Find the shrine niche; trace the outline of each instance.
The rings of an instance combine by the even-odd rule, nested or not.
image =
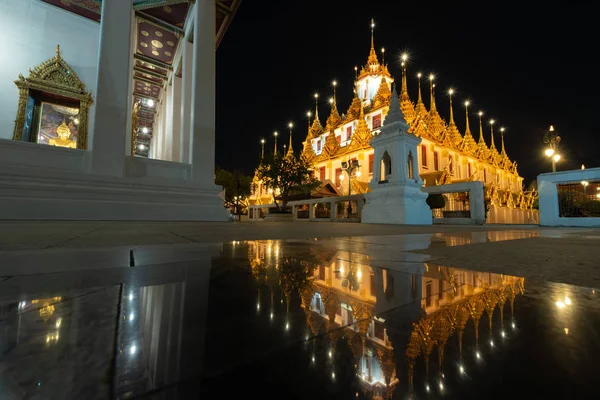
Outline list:
[[[29,76],[26,78],[19,74],[19,78],[15,83],[19,89],[19,99],[13,136],[13,140],[30,142],[69,148],[87,149],[88,143],[88,113],[93,100],[91,93],[86,91],[85,85],[79,78],[67,62],[61,57],[59,45],[56,49],[56,56],[29,70]]]

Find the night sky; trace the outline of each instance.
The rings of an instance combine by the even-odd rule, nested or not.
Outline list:
[[[320,117],[323,124],[329,113],[328,99],[332,93],[331,80],[338,80],[338,110],[345,113],[351,100],[355,65],[362,67],[366,62],[370,45],[370,18],[375,20],[375,46],[379,56],[381,48],[386,47],[385,59],[394,78],[399,82],[401,78],[399,55],[406,50],[411,56],[408,66],[408,87],[411,100],[417,100],[417,72],[436,75],[436,103],[443,118],[449,120],[447,88],[453,87],[455,119],[460,131],[464,134],[464,100],[469,98],[471,131],[478,138],[477,111],[484,110],[484,134],[489,147],[489,118],[496,118],[496,127],[505,126],[506,147],[509,157],[518,162],[519,173],[529,182],[540,173],[550,171],[550,161],[543,153],[543,135],[551,123],[561,137],[559,170],[600,166],[600,133],[597,122],[599,108],[597,67],[591,63],[595,58],[598,23],[592,20],[592,11],[585,5],[558,6],[543,2],[538,9],[526,2],[511,4],[507,2],[447,2],[443,6],[432,2],[382,1],[359,2],[360,7],[351,7],[351,2],[330,0],[278,1],[244,1],[241,5],[217,52],[217,122],[216,165],[226,169],[241,169],[252,175],[260,154],[260,139],[266,137],[269,151],[273,146],[273,131],[280,131],[279,146],[288,141],[287,123],[294,120],[294,149],[299,150],[307,132],[306,110],[314,110],[313,93],[320,92]],[[429,108],[428,87],[425,79],[422,84],[425,104]],[[500,148],[499,134],[495,134],[496,146]]]

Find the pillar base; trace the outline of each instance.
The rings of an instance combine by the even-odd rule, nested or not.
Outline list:
[[[403,183],[399,184],[389,183],[382,183],[376,187],[372,187],[372,191],[365,195],[366,203],[362,211],[361,219],[361,223],[396,224],[419,225],[432,225],[432,213],[425,201],[428,195],[421,191],[421,187],[417,184],[411,183]]]
[[[146,176],[138,177],[114,177],[95,175],[84,172],[84,168],[67,170],[63,168],[82,163],[84,152],[69,152],[73,149],[57,149],[47,146],[32,144],[26,147],[39,153],[37,157],[20,158],[29,161],[32,166],[11,164],[0,164],[0,220],[141,220],[164,221],[227,221],[227,211],[220,196],[220,188],[210,182],[202,187],[185,180],[164,179]],[[53,154],[46,160],[48,150],[52,153],[64,153],[70,156],[73,160]],[[52,166],[43,168],[36,161],[55,161]]]

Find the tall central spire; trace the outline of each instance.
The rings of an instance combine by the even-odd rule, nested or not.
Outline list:
[[[466,119],[466,123],[465,136],[467,135],[471,135],[469,120],[469,118],[468,107],[470,103],[469,101],[465,101],[465,107]]]
[[[422,118],[424,118],[427,114],[427,110],[424,104],[422,99],[421,84],[421,78],[422,74],[418,72],[417,76],[418,80],[418,99],[415,108],[416,115]]]
[[[319,119],[318,110],[318,97],[319,97],[318,93],[316,93],[314,94],[315,102],[315,119],[317,120]]]
[[[412,103],[408,94],[407,85],[407,74],[406,67],[408,56],[405,52],[401,57],[402,63],[402,79],[401,86],[400,103],[401,109],[403,113],[408,124],[411,125],[416,117],[415,109]]]
[[[370,66],[375,66],[379,65],[379,62],[376,53],[374,43],[374,30],[375,24],[373,19],[371,19],[371,43],[370,52],[367,63]]]
[[[506,153],[505,149],[504,138],[504,132],[505,128],[503,127],[500,128],[501,136],[501,150],[504,155]]]
[[[490,123],[491,137],[491,141],[490,150],[494,150],[496,149],[495,145],[494,136],[493,126],[495,122],[496,121],[492,119],[489,123]]]
[[[479,143],[485,143],[484,136],[483,137],[482,119],[483,112],[481,110],[478,115],[479,115],[479,134],[480,132],[479,139]]]
[[[454,91],[453,89],[449,89],[448,93],[449,95],[450,113],[450,120],[449,124],[452,126],[454,126],[456,125],[454,120],[453,113],[453,109],[452,98]]]

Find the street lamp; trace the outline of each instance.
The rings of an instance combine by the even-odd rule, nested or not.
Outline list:
[[[358,160],[352,160],[348,159],[347,161],[342,161],[341,166],[344,171],[348,174],[348,189],[349,187],[348,196],[352,195],[351,194],[351,179],[353,171],[360,167]],[[352,211],[351,203],[348,199],[348,205],[347,210],[348,217],[349,219]],[[357,171],[356,176],[360,176],[360,171]],[[343,175],[339,177],[343,179]]]
[[[543,139],[544,143],[548,145],[548,147],[545,151],[546,156],[550,157],[552,161],[552,172],[556,172],[556,163],[560,160],[561,156],[557,152],[558,148],[561,138],[556,134],[553,126],[551,125],[548,132],[546,132]]]

